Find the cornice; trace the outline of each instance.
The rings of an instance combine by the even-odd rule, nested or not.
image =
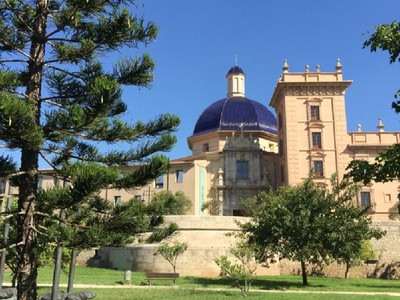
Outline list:
[[[275,90],[270,102],[270,106],[275,107],[280,99],[286,96],[321,96],[337,96],[344,95],[347,88],[351,85],[352,81],[348,81],[328,82],[278,82]]]
[[[388,148],[393,144],[371,144],[366,143],[362,144],[348,144],[347,148],[348,148],[352,150],[360,150],[364,149],[371,150],[383,150]]]
[[[240,136],[240,132],[231,130],[218,130],[212,131],[207,133],[191,136],[187,138],[188,146],[192,150],[193,143],[201,141],[206,141],[210,140],[214,138],[219,138],[220,140],[224,140],[233,136],[237,138]],[[244,130],[243,133],[247,136],[252,135],[253,138],[260,138],[274,142],[278,142],[278,135],[263,131],[259,130],[249,131],[251,130]]]

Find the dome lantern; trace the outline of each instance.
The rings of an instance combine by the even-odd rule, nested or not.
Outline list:
[[[236,65],[235,64],[228,72],[226,76],[227,82],[227,96],[228,98],[235,97],[245,97],[245,75],[242,69]]]

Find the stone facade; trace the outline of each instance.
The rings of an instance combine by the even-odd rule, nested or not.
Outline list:
[[[337,68],[337,72],[311,72],[307,70],[303,73],[290,73],[286,69],[278,82],[270,102],[271,106],[275,108],[278,118],[278,135],[282,144],[279,152],[281,168],[283,171],[281,184],[297,184],[306,178],[316,162],[321,162],[322,172],[316,176],[315,180],[328,186],[330,174],[337,173],[340,179],[343,175],[344,169],[340,163],[343,159],[343,151],[347,145],[347,131],[344,105],[344,97],[346,89],[350,86],[351,81],[343,80],[341,68]]]
[[[188,245],[187,249],[177,260],[177,272],[184,276],[219,276],[219,267],[214,263],[214,258],[224,255],[229,255],[229,249],[235,245],[235,239],[231,234],[238,231],[237,222],[248,222],[249,218],[237,217],[207,216],[167,216],[166,222],[176,222],[180,229],[179,233],[167,242],[179,241]],[[125,247],[102,247],[98,253],[98,258],[89,260],[90,265],[123,270],[130,270],[146,272],[172,272],[172,267],[162,256],[153,254],[157,251],[158,244],[133,244]],[[389,269],[397,270],[396,266],[400,263],[400,257],[398,251],[400,247],[400,221],[393,221],[387,222],[377,221],[372,224],[385,230],[386,234],[381,240],[371,240],[376,257],[370,259],[376,259],[377,263],[369,264],[362,263],[350,269],[349,277],[384,276]],[[300,262],[283,260],[266,267],[260,264],[256,272],[259,275],[270,275],[301,274]],[[330,264],[321,268],[314,266],[308,266],[309,273],[314,275],[325,276],[344,277],[345,265]]]

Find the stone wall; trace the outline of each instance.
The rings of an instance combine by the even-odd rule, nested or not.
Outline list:
[[[236,221],[243,222],[247,221],[247,218],[235,217],[207,216],[167,216],[166,223],[173,222],[178,224],[180,229],[178,234],[165,242],[172,242],[177,241],[186,243],[189,248],[177,259],[177,270],[181,275],[206,276],[218,276],[220,270],[214,261],[214,258],[224,255],[229,255],[229,250],[235,243],[235,238],[226,234],[239,230]],[[160,255],[154,255],[159,244],[133,244],[123,247],[102,247],[98,252],[98,258],[89,260],[89,265],[124,270],[130,270],[148,272],[172,272],[172,266]],[[279,270],[277,264],[268,268],[260,266],[256,274],[278,274]]]
[[[226,234],[238,231],[237,222],[247,222],[249,218],[218,216],[168,216],[165,221],[178,223],[180,229],[179,233],[166,242],[180,241],[187,244],[188,248],[177,260],[177,270],[181,275],[206,276],[219,276],[219,267],[214,263],[214,258],[223,255],[229,255],[229,250],[235,243],[235,238]],[[159,272],[172,272],[172,267],[161,255],[154,255],[159,244],[133,244],[123,247],[102,247],[97,254],[97,258],[89,260],[89,265],[124,270]],[[400,262],[400,221],[392,221],[388,222],[374,222],[374,226],[378,226],[387,232],[381,240],[373,240],[372,244],[377,257],[378,263],[374,265],[363,264],[350,270],[349,277],[365,277],[374,273],[379,277],[387,273],[389,267],[394,266]],[[300,274],[300,263],[284,260],[267,268],[260,266],[257,270],[257,275]],[[332,264],[328,266],[324,266],[322,270],[309,266],[310,274],[343,277],[345,269],[343,265]]]
[[[391,277],[396,278],[400,276],[399,264],[400,262],[400,221],[377,221],[372,224],[386,231],[386,235],[382,238],[378,240],[374,239],[371,241],[376,257],[372,258],[377,260],[377,262],[370,264],[362,263],[358,266],[351,268],[349,272],[349,277],[380,277],[384,278]],[[320,268],[313,266],[308,266],[308,270],[310,274],[337,277],[344,277],[345,269],[345,265],[332,264]],[[301,274],[301,270],[300,263],[286,260],[282,260],[279,265],[280,274]]]

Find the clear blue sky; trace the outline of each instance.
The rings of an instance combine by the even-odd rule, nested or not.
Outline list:
[[[359,122],[364,131],[375,131],[379,116],[383,118],[386,131],[400,131],[400,117],[390,108],[394,93],[400,88],[400,63],[389,65],[389,55],[385,52],[370,53],[369,49],[362,49],[362,45],[368,36],[364,34],[375,25],[399,20],[400,0],[338,0],[332,1],[314,0],[138,0],[138,15],[155,22],[159,27],[159,35],[156,41],[145,48],[133,49],[128,53],[120,52],[121,56],[140,54],[146,50],[157,63],[151,89],[131,87],[125,89],[123,96],[129,107],[129,113],[123,118],[133,121],[147,121],[162,113],[174,113],[182,119],[178,135],[178,144],[168,155],[173,159],[191,154],[187,144],[187,137],[191,136],[198,116],[213,102],[226,96],[226,73],[235,63],[236,54],[238,64],[246,74],[246,96],[268,106],[277,80],[281,73],[284,59],[288,59],[291,72],[303,72],[306,64],[313,71],[318,64],[322,71],[334,71],[337,57],[342,60],[344,80],[354,80],[346,95],[347,121],[348,131],[356,131]]]
[[[335,71],[336,58],[340,58],[343,68],[344,80],[354,80],[346,95],[347,121],[348,131],[356,131],[358,122],[362,125],[363,131],[375,131],[379,116],[383,118],[386,131],[400,131],[400,117],[390,108],[394,93],[400,88],[400,63],[390,65],[388,56],[386,52],[370,53],[369,49],[362,49],[362,44],[367,37],[365,33],[376,25],[399,19],[400,0],[337,0],[333,1],[265,0],[203,0],[199,1],[179,0],[138,0],[144,4],[138,14],[157,23],[159,27],[159,38],[145,49],[156,62],[154,81],[150,89],[125,88],[124,98],[129,104],[129,119],[146,121],[161,113],[170,112],[181,117],[181,126],[177,134],[178,143],[168,156],[175,158],[190,155],[186,138],[191,135],[198,116],[211,103],[226,96],[226,71],[235,64],[235,54],[238,58],[238,64],[246,74],[246,96],[268,106],[277,80],[281,73],[284,59],[288,59],[291,72],[302,72],[307,64],[313,71],[318,63],[323,71]]]

